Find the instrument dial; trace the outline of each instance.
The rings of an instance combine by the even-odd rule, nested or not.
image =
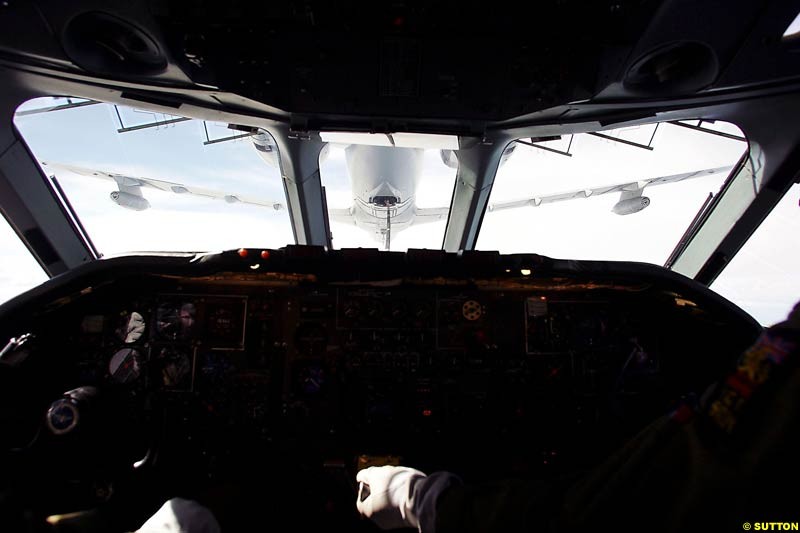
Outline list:
[[[328,341],[328,336],[327,332],[323,326],[319,324],[308,322],[300,325],[297,329],[295,335],[295,342],[297,351],[306,356],[318,356],[324,354]]]
[[[113,381],[122,384],[130,383],[136,380],[141,374],[141,356],[137,350],[132,348],[124,348],[119,350],[114,354],[109,362],[108,368],[109,374]]]
[[[77,426],[80,416],[77,407],[69,399],[63,398],[52,403],[46,414],[46,423],[51,432],[56,435],[62,435],[70,432]]]
[[[177,341],[187,341],[192,339],[196,323],[197,308],[195,304],[191,302],[172,301],[163,303],[158,307],[156,314],[155,327],[158,340]]]
[[[157,352],[156,361],[159,368],[160,366],[161,379],[163,386],[167,389],[177,391],[187,391],[191,390],[192,383],[193,357],[187,350],[177,347],[163,347]]]
[[[464,318],[469,321],[474,321],[479,319],[482,315],[482,306],[478,301],[474,300],[467,300],[462,306],[462,313]]]

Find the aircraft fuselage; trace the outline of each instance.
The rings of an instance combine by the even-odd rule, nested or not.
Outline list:
[[[424,150],[417,148],[403,148],[357,145],[349,145],[345,150],[347,166],[351,180],[353,200],[353,217],[357,226],[372,233],[379,241],[386,242],[388,233],[400,231],[412,225],[416,211],[415,194],[422,172]]]

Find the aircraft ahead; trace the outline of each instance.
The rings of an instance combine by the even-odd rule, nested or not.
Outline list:
[[[416,224],[422,224],[447,219],[450,207],[421,208],[416,205],[416,190],[422,178],[424,148],[414,147],[376,146],[367,144],[350,143],[345,145],[345,155],[352,188],[352,205],[347,208],[328,208],[330,220],[354,225],[372,234],[385,250],[390,250],[392,235]],[[140,211],[148,209],[151,205],[142,192],[142,188],[151,188],[178,194],[186,194],[223,200],[228,203],[241,203],[281,210],[286,208],[281,201],[208,189],[147,177],[136,177],[118,173],[46,161],[42,161],[45,169],[114,181],[119,189],[109,194],[112,201],[124,208]],[[642,194],[646,186],[677,182],[729,171],[732,166],[703,169],[691,172],[632,181],[494,203],[488,206],[489,212],[527,207],[536,207],[545,204],[619,192],[621,198],[612,208],[613,213],[627,215],[641,211],[650,204],[650,199]],[[279,152],[271,135],[263,130],[253,136],[254,146],[263,160],[271,166],[280,168]],[[440,149],[442,163],[453,169],[458,169],[458,155],[456,150]],[[516,145],[512,143],[505,149],[499,165],[504,164],[512,154]],[[328,143],[320,155],[321,160],[327,156]]]

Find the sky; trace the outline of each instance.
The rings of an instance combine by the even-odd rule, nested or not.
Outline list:
[[[103,104],[17,118],[15,124],[39,161],[50,161],[210,188],[228,194],[243,194],[285,203],[279,169],[265,164],[247,138],[203,146],[206,137],[202,121],[192,121],[119,134],[120,118],[127,127],[172,117],[129,109]],[[642,261],[662,265],[709,193],[717,193],[727,175],[717,175],[645,188],[644,194],[652,200],[648,209],[622,217],[610,212],[620,195],[612,194],[486,214],[476,247],[510,253],[538,253],[558,258]],[[212,251],[245,247],[278,248],[294,241],[287,212],[147,189],[142,190],[152,207],[143,213],[121,208],[108,198],[117,187],[113,182],[66,173],[57,177],[97,248],[106,256],[141,251]],[[654,124],[608,132],[613,136],[645,144],[653,137],[651,151],[583,134],[541,144],[565,151],[571,139],[571,158],[522,144],[499,170],[489,203],[621,183],[736,163],[747,144],[662,123],[654,134]],[[800,295],[800,268],[797,185],[712,287],[738,304],[766,325],[782,319]],[[0,222],[0,303],[47,278],[8,225]],[[443,165],[437,150],[426,150],[416,202],[419,207],[447,207],[451,201],[456,171]],[[349,207],[353,200],[343,147],[334,145],[319,166],[330,207]],[[392,249],[441,248],[446,221],[410,227],[393,235]],[[351,225],[331,222],[334,247],[379,247],[371,233]],[[222,125],[207,124],[212,140],[233,134]],[[53,105],[51,99],[26,103],[26,108]],[[718,123],[711,127],[739,134],[735,126]]]

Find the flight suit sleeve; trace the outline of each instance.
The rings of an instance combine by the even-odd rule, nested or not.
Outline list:
[[[434,533],[466,532],[629,531],[742,531],[743,524],[764,520],[799,521],[800,512],[792,491],[784,490],[785,480],[800,482],[800,461],[796,452],[800,447],[800,374],[798,362],[799,330],[784,323],[765,331],[756,343],[741,356],[734,371],[708,390],[700,407],[683,406],[651,423],[616,453],[573,483],[506,481],[483,485],[454,485],[437,496]]]

